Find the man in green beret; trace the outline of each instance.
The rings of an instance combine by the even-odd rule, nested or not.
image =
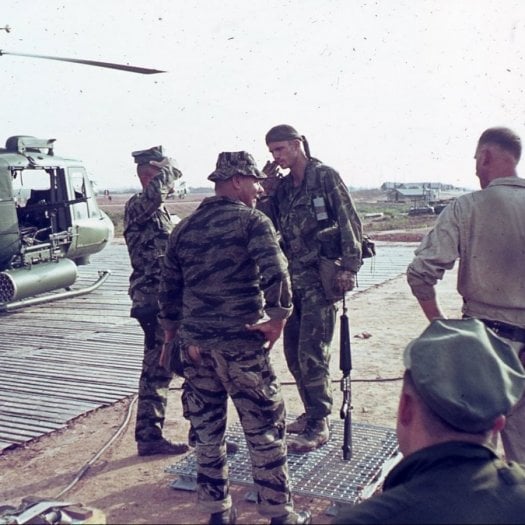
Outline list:
[[[506,416],[525,391],[525,371],[513,349],[478,319],[433,320],[422,334],[408,345],[404,353],[405,371],[397,415],[397,433],[400,449],[404,457],[386,477],[382,493],[352,507],[343,508],[333,524],[407,524],[438,523],[447,524],[478,523],[523,523],[525,515],[525,471],[519,464],[501,460],[491,446],[493,435],[505,426]]]
[[[336,303],[355,286],[357,273],[362,264],[361,244],[362,238],[361,223],[348,189],[337,171],[311,156],[306,138],[289,125],[281,124],[270,129],[264,139],[275,161],[264,168],[268,178],[263,183],[267,196],[258,207],[271,217],[281,236],[282,246],[288,259],[293,291],[294,310],[284,329],[284,350],[288,367],[295,379],[305,411],[286,430],[296,435],[287,440],[289,452],[307,453],[325,444],[329,438],[328,417],[331,413],[333,402],[329,367],[330,359],[330,346],[333,338],[336,320]],[[280,178],[278,168],[289,169],[289,174]]]
[[[482,189],[458,197],[443,210],[431,231],[423,238],[407,271],[407,281],[428,320],[447,317],[440,307],[436,290],[436,283],[459,261],[457,287],[462,299],[463,316],[481,319],[520,354],[525,358],[525,265],[523,261],[525,253],[525,179],[517,176],[517,168],[522,150],[521,138],[512,130],[503,126],[485,129],[479,138],[474,155],[476,175]],[[506,458],[525,464],[525,396],[514,408],[501,435]]]

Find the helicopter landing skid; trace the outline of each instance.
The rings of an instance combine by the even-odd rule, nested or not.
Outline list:
[[[100,287],[107,279],[112,272],[109,270],[98,271],[99,276],[97,280],[92,284],[83,288],[74,290],[68,288],[66,292],[48,294],[37,297],[29,298],[7,303],[0,304],[0,313],[7,312],[27,306],[31,306],[74,297],[89,293]]]

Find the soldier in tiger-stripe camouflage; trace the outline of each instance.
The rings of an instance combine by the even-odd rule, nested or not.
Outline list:
[[[257,168],[251,155],[245,152],[226,152],[219,155],[215,171],[209,177],[215,184],[215,197],[205,198],[195,212],[177,225],[170,237],[165,259],[159,298],[162,323],[169,340],[177,335],[181,343],[181,359],[187,384],[187,400],[190,418],[197,436],[198,500],[202,508],[211,514],[209,524],[235,523],[236,515],[229,491],[225,438],[227,423],[227,401],[230,396],[238,412],[252,461],[254,482],[258,495],[258,509],[261,514],[272,518],[271,523],[311,523],[311,514],[306,511],[294,512],[289,483],[285,435],[285,408],[280,386],[270,360],[270,349],[279,337],[292,309],[291,287],[285,258],[280,248],[272,222],[254,206],[262,189],[259,182],[264,176]]]
[[[188,450],[187,443],[172,443],[162,436],[167,400],[168,386],[173,376],[172,372],[158,364],[164,339],[164,332],[157,319],[158,309],[158,290],[161,274],[161,262],[173,224],[164,203],[165,197],[173,191],[175,180],[183,175],[174,165],[172,160],[164,156],[161,146],[132,153],[137,165],[137,173],[143,188],[142,192],[132,196],[126,203],[124,221],[124,234],[132,267],[130,279],[129,294],[132,301],[131,317],[136,318],[144,332],[144,355],[139,387],[135,436],[139,455],[143,456],[155,454],[181,454]]]

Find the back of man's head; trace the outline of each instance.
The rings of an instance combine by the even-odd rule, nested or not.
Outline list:
[[[484,131],[480,137],[478,143],[478,148],[487,145],[494,145],[498,146],[513,157],[516,163],[520,161],[522,146],[520,137],[511,129],[504,127],[493,127]]]
[[[224,182],[229,180],[236,175],[256,178],[257,179],[265,179],[266,175],[259,170],[252,155],[245,151],[237,151],[235,152],[221,152],[218,156],[215,169],[208,177],[208,180],[218,183]]]

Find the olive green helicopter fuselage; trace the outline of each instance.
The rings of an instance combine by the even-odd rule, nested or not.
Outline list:
[[[90,255],[100,251],[109,244],[113,236],[114,227],[108,216],[98,207],[94,190],[85,167],[80,160],[59,157],[54,154],[54,139],[40,139],[28,136],[14,136],[7,139],[5,148],[0,148],[0,312],[26,305],[88,292],[97,287],[108,277],[110,271],[102,272],[94,285],[80,290],[70,290],[77,278],[77,265],[88,264]]]

